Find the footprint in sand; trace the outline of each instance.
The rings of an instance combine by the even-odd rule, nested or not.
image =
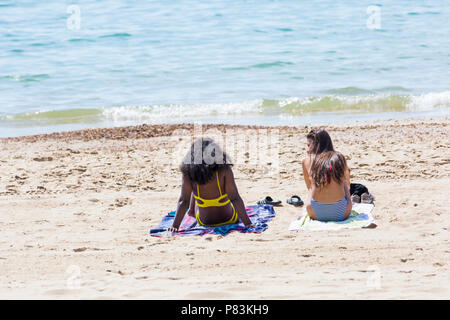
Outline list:
[[[107,270],[106,271],[106,272],[111,273],[116,273],[122,276],[126,274],[120,270],[116,271],[114,271],[109,269]]]
[[[110,205],[110,207],[123,207],[127,205],[131,205],[132,204],[132,200],[129,198],[119,198],[115,200],[115,203]]]
[[[14,189],[18,186],[14,185],[8,185],[5,187],[7,192],[10,193],[18,193],[18,190]]]
[[[69,148],[67,148],[66,151],[68,151],[73,154],[80,154],[80,151],[71,149]]]
[[[53,161],[53,158],[51,157],[37,157],[32,159],[35,161],[40,162],[49,161]]]

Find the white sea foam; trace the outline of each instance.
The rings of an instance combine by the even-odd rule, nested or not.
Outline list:
[[[305,97],[292,97],[270,100],[258,99],[240,102],[209,104],[177,104],[109,107],[104,108],[43,110],[36,112],[31,112],[15,114],[7,114],[0,117],[0,121],[19,121],[33,123],[37,125],[47,125],[53,123],[82,123],[107,122],[120,123],[124,122],[135,123],[143,122],[154,123],[172,123],[200,121],[211,121],[218,122],[229,117],[248,119],[252,123],[251,119],[256,116],[270,119],[275,117],[279,120],[288,122],[294,117],[312,115],[319,113],[323,115],[330,114],[330,121],[335,113],[348,112],[361,114],[390,112],[448,110],[450,106],[450,91],[411,95],[385,94],[349,96],[332,95]]]
[[[140,106],[124,106],[108,108],[104,108],[103,115],[107,119],[118,122],[127,121],[145,121],[168,122],[181,121],[185,119],[192,119],[206,117],[217,117],[233,115],[251,114],[258,111],[258,107],[263,103],[261,99],[238,103],[212,104],[198,104],[184,105],[180,104],[162,105]]]
[[[414,95],[411,97],[411,101],[408,106],[411,108],[415,108],[415,110],[430,110],[438,108],[450,108],[450,91],[444,91],[442,92],[435,92],[424,94],[418,95]]]
[[[439,92],[416,95],[404,95],[384,94],[357,96],[341,96],[335,95],[308,97],[290,97],[277,100],[266,100],[260,99],[248,101],[219,104],[181,104],[138,106],[125,106],[104,108],[102,115],[108,120],[116,122],[131,121],[144,121],[164,123],[179,122],[185,120],[190,122],[194,119],[211,118],[222,118],[220,117],[258,114],[259,115],[278,115],[283,118],[317,112],[337,112],[349,110],[360,112],[424,111],[450,107],[450,91]]]

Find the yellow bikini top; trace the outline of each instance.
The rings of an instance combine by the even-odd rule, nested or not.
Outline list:
[[[193,195],[195,199],[199,200],[203,203],[199,203],[197,200],[196,203],[199,207],[217,207],[224,206],[230,202],[230,200],[228,200],[223,202],[219,202],[228,196],[227,194],[222,194],[220,186],[219,181],[218,171],[216,171],[217,184],[219,189],[220,195],[220,197],[213,199],[204,199],[200,197],[199,190],[199,185],[197,184],[197,197],[195,194]]]

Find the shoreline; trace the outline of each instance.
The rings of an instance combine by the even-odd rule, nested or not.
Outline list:
[[[194,123],[169,124],[145,124],[113,127],[93,128],[75,130],[63,131],[14,137],[0,137],[0,142],[25,141],[31,142],[53,140],[61,139],[66,141],[70,139],[86,141],[102,139],[118,140],[135,139],[143,139],[147,138],[169,136],[176,130],[186,130],[193,131],[194,127]],[[403,118],[399,119],[379,120],[370,121],[364,120],[358,120],[340,123],[305,125],[252,125],[201,123],[202,127],[206,130],[213,128],[223,131],[234,128],[239,130],[252,129],[268,129],[293,130],[306,130],[309,128],[331,128],[336,129],[362,127],[369,128],[382,127],[386,125],[391,126],[398,126],[428,124],[448,124],[450,121],[450,117],[445,116],[443,117]]]

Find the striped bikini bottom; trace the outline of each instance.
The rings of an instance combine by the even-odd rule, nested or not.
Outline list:
[[[348,200],[345,196],[344,198],[334,203],[328,204],[318,202],[311,198],[311,207],[317,217],[317,220],[322,221],[343,221],[345,214]]]

